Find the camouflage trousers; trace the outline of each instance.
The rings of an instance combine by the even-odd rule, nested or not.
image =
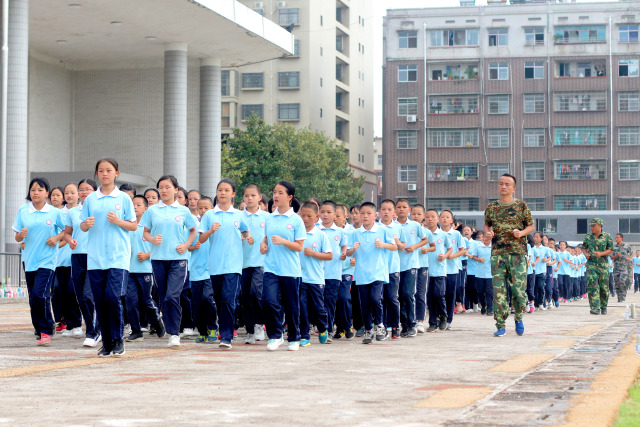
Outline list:
[[[619,300],[626,298],[626,295],[628,287],[628,282],[629,276],[627,268],[622,268],[618,269],[614,268],[613,273],[614,284],[615,290]]]
[[[599,267],[587,265],[587,291],[589,299],[590,309],[600,310],[603,307],[607,307],[609,295],[609,272],[607,267]]]
[[[510,314],[509,303],[507,299],[507,282],[511,287],[512,304],[515,311],[515,320],[518,321],[522,319],[523,315],[523,310],[527,301],[526,289],[527,269],[526,261],[524,255],[512,254],[506,255],[491,255],[491,267],[494,295],[493,305],[494,313],[494,318],[498,329],[504,328],[506,320]]]

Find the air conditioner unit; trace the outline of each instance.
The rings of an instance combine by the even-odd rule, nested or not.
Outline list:
[[[264,2],[255,2],[254,8],[257,9],[263,9],[264,7]]]
[[[416,184],[408,184],[407,189],[408,187],[408,191],[416,191]]]
[[[417,116],[415,115],[407,115],[406,117],[406,121],[409,123],[415,123],[417,120]]]
[[[277,4],[277,8],[285,8],[286,6],[286,2],[284,1],[278,1]]]

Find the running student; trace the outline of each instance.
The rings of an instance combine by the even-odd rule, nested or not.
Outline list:
[[[482,242],[479,242],[471,248],[468,257],[477,263],[475,269],[474,282],[481,307],[481,314],[491,316],[493,315],[493,288],[491,270],[491,238],[482,232]]]
[[[198,202],[202,196],[198,190],[193,189],[187,192],[187,206],[193,216],[200,220],[201,218],[198,207]]]
[[[300,218],[295,212],[299,207],[298,200],[294,200],[295,192],[295,186],[287,181],[280,181],[273,189],[273,213],[266,219],[265,236],[261,244],[261,253],[266,254],[263,281],[263,314],[269,338],[267,350],[274,351],[283,343],[283,327],[282,310],[284,309],[285,319],[288,329],[288,350],[295,351],[299,350],[300,332],[299,289],[301,278],[300,255],[306,235],[304,224]]]
[[[418,333],[425,333],[426,329],[424,325],[426,318],[426,312],[427,304],[426,300],[428,281],[429,252],[436,251],[435,241],[432,242],[433,236],[424,224],[425,220],[425,213],[424,206],[417,204],[411,208],[411,219],[419,224],[423,227],[430,237],[430,245],[421,247],[418,253],[419,268],[417,272],[415,300],[416,320],[416,329]]]
[[[75,295],[85,322],[85,339],[82,346],[91,347],[96,347],[102,338],[96,316],[95,309],[95,303],[91,289],[91,285],[87,277],[87,250],[88,234],[81,229],[81,217],[82,204],[89,195],[97,189],[96,183],[90,179],[83,179],[78,185],[78,192],[80,201],[79,205],[71,208],[68,212],[64,238],[67,242],[71,250],[71,272]]]
[[[332,245],[327,235],[315,225],[318,220],[318,209],[316,203],[308,202],[301,206],[299,214],[305,226],[307,238],[304,242],[304,247],[301,259],[302,282],[300,289],[300,322],[301,338],[300,345],[304,347],[310,346],[310,321],[317,326],[319,334],[319,341],[322,345],[328,342],[329,334],[327,329],[328,318],[324,303],[324,292],[327,288],[325,276],[326,263],[333,259]]]
[[[352,299],[350,291],[353,283],[353,278],[354,268],[351,264],[353,257],[347,257],[346,254],[340,256],[341,262],[341,281],[336,304],[336,312],[335,316],[336,332],[333,338],[338,339],[345,337],[347,340],[353,338],[354,334],[351,321],[352,313]],[[336,225],[343,229],[348,242],[354,229],[351,225],[347,223],[348,213],[348,207],[344,205],[337,205],[335,221]]]
[[[384,281],[388,279],[387,271],[389,263],[386,251],[396,251],[398,247],[394,238],[389,228],[375,222],[376,216],[376,207],[374,203],[366,202],[360,206],[360,214],[362,225],[351,234],[350,248],[347,252],[348,256],[355,254],[355,272],[354,277],[360,299],[362,320],[364,324],[363,344],[371,344],[375,326],[375,339],[379,341],[386,339],[386,332],[383,322],[381,298]]]
[[[364,330],[360,304],[360,300],[357,285],[355,281],[355,264],[351,264],[351,259],[355,263],[355,258],[352,256],[347,256],[347,259],[350,260],[349,264],[346,264],[346,259],[343,268],[343,274],[345,274],[345,269],[348,266],[353,268],[353,270],[346,270],[350,271],[353,279],[350,290],[351,299],[352,321],[352,325],[356,332],[355,337],[362,337],[364,334]],[[359,205],[355,205],[350,208],[351,228],[351,232],[353,232],[362,226],[359,209]]]
[[[445,299],[447,306],[447,329],[450,330],[454,312],[461,313],[464,311],[462,307],[462,301],[457,301],[463,298],[456,298],[458,295],[458,289],[461,285],[459,280],[460,276],[459,273],[462,266],[460,256],[466,253],[466,245],[463,243],[461,234],[452,227],[454,221],[452,212],[448,210],[441,211],[439,220],[442,230],[448,235],[450,243],[452,247],[452,252],[446,258],[446,275],[447,279]]]
[[[234,334],[236,301],[239,290],[243,264],[243,240],[253,246],[254,241],[245,222],[243,212],[236,210],[233,206],[236,190],[235,184],[232,180],[224,178],[217,184],[216,197],[217,205],[211,210],[207,211],[203,217],[199,227],[200,237],[200,244],[210,240],[209,258],[209,272],[214,292],[214,297],[218,312],[220,334],[221,338],[219,347],[225,349],[231,349]]]
[[[50,343],[54,330],[54,321],[51,311],[51,289],[53,282],[57,251],[57,245],[62,236],[59,231],[65,227],[64,220],[59,210],[46,203],[50,190],[48,181],[44,178],[37,177],[31,180],[26,200],[30,202],[22,206],[19,210],[12,227],[16,233],[15,238],[16,242],[25,244],[22,257],[27,285],[32,323],[38,338],[37,345],[46,345]]]
[[[180,347],[179,335],[181,318],[180,296],[187,279],[188,271],[188,249],[196,237],[196,220],[185,206],[180,205],[176,198],[179,186],[176,178],[171,175],[165,175],[158,180],[157,185],[160,193],[161,201],[147,209],[140,222],[144,228],[143,237],[152,244],[151,251],[151,260],[154,277],[157,284],[161,310],[166,331],[169,335],[168,347]],[[189,236],[185,238],[185,230],[189,230]]]
[[[435,242],[436,250],[429,253],[429,276],[427,292],[427,305],[429,312],[429,326],[426,332],[434,332],[439,329],[443,330],[447,329],[447,310],[445,297],[446,293],[446,280],[447,272],[446,259],[452,252],[452,248],[448,234],[438,227],[438,212],[433,209],[428,209],[425,215],[427,227],[432,234]]]
[[[532,249],[533,251],[533,262],[531,262],[531,266],[533,269],[535,277],[534,293],[535,297],[534,307],[537,309],[547,310],[544,301],[545,289],[546,259],[547,248],[541,245],[542,241],[542,232],[535,232],[533,235],[534,245]]]
[[[243,266],[241,280],[241,301],[242,313],[247,333],[245,344],[253,344],[257,341],[264,340],[265,336],[263,327],[262,310],[261,306],[263,286],[264,264],[265,255],[261,254],[259,244],[250,244],[245,240],[243,244]],[[243,214],[244,222],[248,225],[249,232],[256,242],[260,242],[264,239],[266,220],[269,214],[260,208],[260,203],[262,199],[261,188],[256,184],[248,184],[243,190],[243,199],[246,204]]]
[[[112,159],[107,158],[99,160],[96,164],[95,172],[102,185],[85,199],[80,216],[81,229],[88,233],[87,250],[87,269],[95,302],[97,315],[103,339],[103,345],[97,354],[103,358],[112,355],[119,356],[125,353],[123,338],[123,311],[122,298],[125,294],[127,283],[131,249],[129,232],[136,230],[135,214],[131,198],[115,186],[115,180],[119,175],[118,163]]]

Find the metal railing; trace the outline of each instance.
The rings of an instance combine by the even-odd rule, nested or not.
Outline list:
[[[26,288],[26,282],[20,253],[0,252],[0,285],[3,283],[8,285],[9,283],[14,287],[21,287]]]

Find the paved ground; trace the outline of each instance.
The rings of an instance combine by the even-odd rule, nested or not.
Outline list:
[[[125,358],[95,358],[96,350],[81,348],[82,341],[56,335],[49,347],[37,347],[30,323],[27,303],[0,304],[0,425],[82,425],[205,424],[222,423],[274,425],[302,424],[319,425],[555,425],[569,422],[596,425],[609,424],[621,399],[640,368],[640,360],[629,342],[640,326],[639,320],[624,320],[624,305],[611,303],[608,316],[590,316],[586,301],[565,304],[559,309],[525,315],[526,336],[517,337],[510,317],[506,337],[493,338],[494,320],[473,312],[455,316],[453,330],[365,346],[358,340],[341,340],[329,345],[314,344],[295,353],[286,351],[286,345],[276,352],[265,352],[265,343],[249,346],[236,339],[232,351],[222,351],[215,345],[197,345],[190,340],[178,351],[165,348],[166,339],[148,338],[142,343],[128,344]],[[631,294],[627,301],[640,304],[640,294]]]

